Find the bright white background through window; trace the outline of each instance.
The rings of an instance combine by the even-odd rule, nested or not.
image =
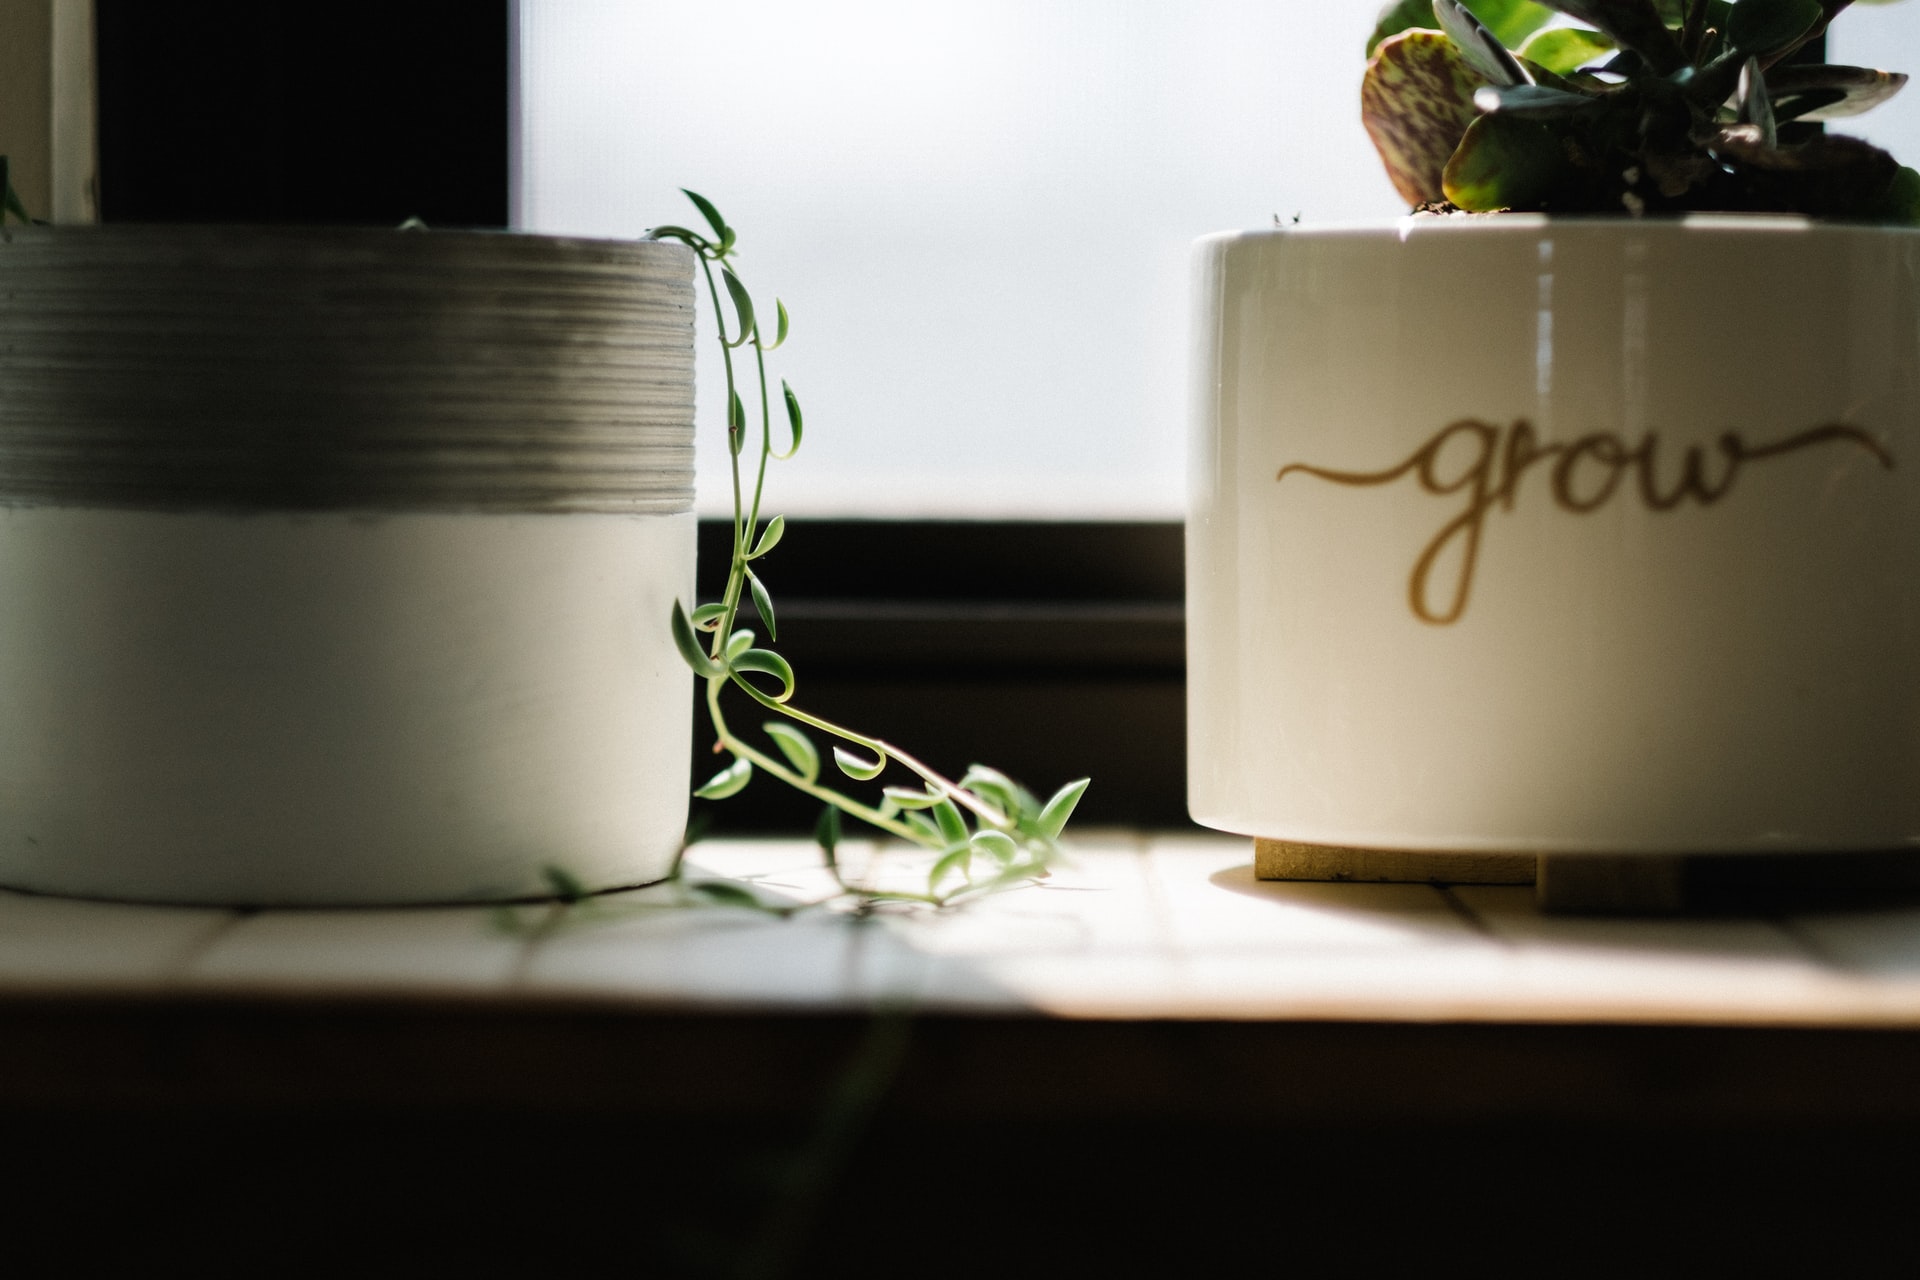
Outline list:
[[[1185,348],[1190,241],[1207,232],[1301,218],[1315,224],[1396,217],[1402,210],[1357,119],[1361,51],[1379,6],[1369,0],[804,0],[706,0],[694,5],[618,0],[520,0],[516,224],[540,232],[629,237],[656,223],[697,218],[675,189],[686,185],[715,199],[743,234],[743,274],[766,305],[777,292],[794,312],[794,338],[774,359],[806,405],[809,433],[801,455],[775,472],[774,509],[793,515],[1178,518],[1184,499]],[[1920,53],[1920,1],[1887,7],[1856,6],[1836,28],[1835,59],[1901,63]],[[729,511],[717,362],[702,341],[700,510]],[[1854,129],[1920,156],[1920,89]]]
[[[1183,504],[1188,246],[1197,235],[1300,215],[1317,222],[1394,216],[1400,207],[1357,120],[1358,75],[1375,5],[1284,0],[951,0],[708,0],[688,5],[609,0],[521,0],[519,40],[521,143],[519,226],[545,232],[631,237],[654,223],[698,218],[676,187],[710,195],[743,235],[742,274],[765,304],[777,292],[794,313],[793,339],[775,358],[805,405],[809,436],[798,458],[778,468],[776,508],[789,514],[1178,518]],[[702,345],[700,508],[729,511],[717,367]]]

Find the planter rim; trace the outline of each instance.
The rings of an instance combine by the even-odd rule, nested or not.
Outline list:
[[[1702,234],[1774,237],[1783,235],[1920,237],[1920,226],[1827,220],[1787,214],[1755,213],[1696,213],[1641,217],[1523,213],[1499,213],[1461,216],[1407,215],[1390,219],[1217,231],[1197,238],[1196,245],[1235,241],[1278,239],[1403,241],[1434,236],[1535,238],[1542,232],[1570,232],[1581,234],[1610,231],[1646,235],[1698,235]]]

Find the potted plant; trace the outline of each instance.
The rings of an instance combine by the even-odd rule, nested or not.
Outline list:
[[[1361,92],[1364,119],[1412,215],[1392,226],[1219,235],[1199,245],[1189,567],[1191,806],[1197,820],[1234,832],[1340,852],[1617,855],[1889,849],[1920,844],[1920,682],[1912,656],[1920,603],[1920,177],[1875,148],[1822,127],[1895,92],[1903,75],[1794,62],[1846,0],[1405,0],[1384,13]]]
[[[672,868],[685,823],[690,705],[668,618],[692,583],[693,254],[681,246],[451,231],[114,226],[52,228],[21,224],[0,234],[0,884],[40,891],[147,901],[287,905],[499,899],[548,891],[552,863],[593,887],[658,880]]]

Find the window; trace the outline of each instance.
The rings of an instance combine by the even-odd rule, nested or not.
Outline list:
[[[1178,519],[1184,507],[1185,355],[1189,245],[1198,234],[1301,216],[1318,222],[1395,216],[1401,210],[1357,118],[1360,56],[1378,6],[1279,0],[970,0],[906,5],[878,0],[731,0],[684,6],[599,0],[520,0],[517,23],[519,86],[517,225],[543,232],[630,236],[654,222],[696,218],[674,189],[683,184],[715,199],[742,232],[748,283],[789,300],[796,328],[783,362],[813,426],[802,454],[778,473],[776,508],[789,515],[1121,519]],[[702,384],[702,512],[729,511],[716,370]]]

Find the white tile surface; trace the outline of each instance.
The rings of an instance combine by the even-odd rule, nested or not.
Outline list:
[[[187,972],[196,985],[304,989],[488,990],[504,987],[531,940],[502,929],[492,911],[470,907],[403,910],[272,911],[245,917],[199,954]]]
[[[166,986],[174,982],[191,956],[223,930],[232,918],[229,913],[213,910],[115,905],[0,892],[0,989],[26,990],[97,985]]]
[[[1248,842],[1219,837],[1140,839],[1123,833],[1088,833],[1075,840],[1071,863],[1047,881],[943,911],[885,908],[866,920],[816,905],[784,918],[718,905],[688,905],[686,891],[665,885],[568,907],[519,908],[510,933],[486,909],[270,912],[240,918],[216,911],[115,906],[0,893],[0,990],[40,992],[107,985],[155,990],[398,994],[589,998],[668,1008],[835,1010],[904,1003],[928,1010],[1128,1017],[1593,1020],[1920,1025],[1920,909],[1809,916],[1791,921],[1542,917],[1526,888],[1256,882]],[[801,908],[833,893],[815,848],[803,841],[734,841],[703,844],[689,855],[688,877],[746,886],[768,903]],[[847,866],[906,886],[925,874],[913,853],[850,841]]]

